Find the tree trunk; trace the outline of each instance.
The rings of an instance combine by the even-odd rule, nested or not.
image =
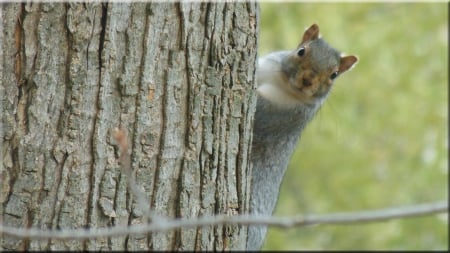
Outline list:
[[[55,229],[95,228],[146,223],[146,218],[138,207],[135,196],[127,188],[128,178],[119,165],[118,147],[111,131],[118,126],[128,133],[129,154],[137,185],[142,191],[151,210],[165,217],[195,217],[218,214],[234,215],[248,212],[249,199],[251,130],[256,99],[253,90],[257,44],[257,9],[255,3],[145,3],[121,4],[15,3],[0,5],[0,99],[1,123],[0,128],[1,222],[5,225],[24,228]],[[223,225],[133,236],[105,237],[81,241],[20,239],[2,235],[1,249],[54,250],[72,249],[77,250],[202,250],[245,249],[247,226],[227,226]]]

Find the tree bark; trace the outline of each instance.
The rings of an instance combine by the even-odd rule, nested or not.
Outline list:
[[[129,154],[137,188],[141,189],[151,210],[160,216],[185,218],[219,214],[233,215],[247,213],[249,203],[251,130],[256,99],[253,89],[257,46],[257,3],[135,3],[131,4],[119,3],[16,3],[0,5],[0,100],[1,122],[0,128],[1,222],[14,227],[52,229],[96,228],[147,222],[144,212],[137,207],[136,196],[127,189],[128,178],[120,167],[118,146],[111,133],[116,126],[128,132]],[[204,250],[245,249],[247,226],[228,226],[224,225],[134,236],[106,237],[82,241],[19,239],[2,235],[1,249],[21,250]]]

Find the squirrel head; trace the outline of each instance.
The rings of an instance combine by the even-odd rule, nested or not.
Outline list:
[[[339,75],[352,68],[359,59],[355,56],[342,56],[340,52],[327,44],[324,40],[319,37],[319,25],[314,24],[304,32],[302,40],[298,47],[282,60],[281,69],[285,76],[289,92],[301,102],[306,103],[313,103],[326,97],[331,88],[334,81]]]

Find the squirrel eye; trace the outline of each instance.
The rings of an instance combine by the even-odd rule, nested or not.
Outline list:
[[[306,48],[302,47],[298,50],[297,55],[299,56],[303,56],[305,53],[305,49]]]
[[[333,72],[330,77],[331,80],[334,80],[338,75],[339,74],[337,70],[336,72]]]

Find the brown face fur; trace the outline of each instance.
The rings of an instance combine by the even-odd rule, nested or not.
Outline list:
[[[317,25],[312,25],[304,34],[303,39],[298,48],[291,53],[282,63],[282,69],[286,76],[288,85],[289,83],[288,91],[301,102],[308,103],[314,102],[317,99],[323,98],[327,95],[331,88],[334,80],[337,76],[351,68],[358,59],[354,56],[341,57],[339,52],[330,46],[322,39],[318,38],[318,34],[319,30]]]
[[[287,74],[286,78],[289,85],[288,89],[292,95],[301,101],[307,103],[319,98],[325,97],[331,88],[334,78],[332,78],[333,73],[338,73],[340,57],[338,52],[330,47],[329,48],[323,40],[317,39],[311,42],[303,44],[300,48],[292,52],[285,60],[282,65],[283,72]],[[300,56],[299,54],[299,50],[303,50]]]
[[[289,82],[291,84],[291,88],[302,93],[307,97],[312,98],[325,96],[330,89],[333,82],[332,74],[339,70],[339,61],[340,57],[338,52],[320,44],[326,45],[324,41],[317,39],[303,46],[305,52],[304,52],[303,56],[299,56],[297,51],[292,57],[298,58],[294,60],[298,63],[298,68],[295,75],[291,76]],[[320,52],[316,51],[320,49]]]

